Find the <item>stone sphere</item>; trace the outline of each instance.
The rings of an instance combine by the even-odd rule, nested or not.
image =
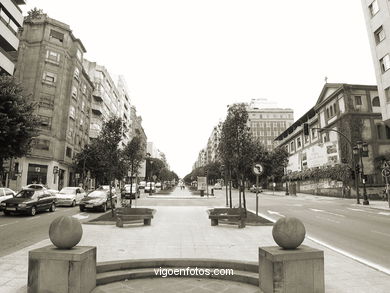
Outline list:
[[[272,233],[274,240],[279,246],[285,249],[294,249],[298,247],[303,241],[305,237],[305,232],[306,234],[305,228],[302,222],[298,218],[292,217],[283,217],[278,220],[273,226]]]
[[[53,244],[57,247],[61,249],[70,249],[79,243],[81,239],[83,232],[81,224],[78,220],[70,216],[60,216],[52,221],[50,225],[49,232],[49,237]]]

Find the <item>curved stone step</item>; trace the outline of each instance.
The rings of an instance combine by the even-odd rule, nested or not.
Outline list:
[[[97,286],[119,281],[136,279],[145,278],[162,278],[162,275],[157,275],[155,269],[158,271],[159,267],[155,268],[143,268],[135,269],[117,270],[98,273],[96,283]],[[210,275],[198,275],[200,274],[194,275],[183,273],[180,275],[176,275],[168,276],[167,278],[171,277],[198,278],[212,278],[216,279],[233,281],[259,286],[259,277],[258,273],[236,270],[234,268],[233,275],[215,275],[211,273]],[[197,266],[198,270],[205,269],[215,269],[208,267],[206,268]],[[183,267],[169,267],[169,269],[183,269]]]
[[[171,259],[142,259],[124,260],[101,262],[97,264],[97,273],[100,273],[117,270],[137,269],[144,268],[157,268],[161,267],[166,268],[170,268],[174,267],[179,268],[195,267],[210,268],[215,268],[232,269],[241,271],[252,272],[258,274],[259,270],[258,262],[248,262],[232,260],[209,259],[173,258]]]

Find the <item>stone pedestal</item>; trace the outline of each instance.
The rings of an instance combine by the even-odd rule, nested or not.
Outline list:
[[[277,246],[263,247],[259,247],[259,281],[260,289],[265,293],[277,292],[282,293],[296,292],[303,293],[321,293],[325,292],[324,279],[324,260],[323,251],[319,250],[303,245],[293,250],[286,250]]]
[[[28,293],[42,292],[69,293],[67,292],[82,293],[91,292],[96,286],[96,247],[84,246],[76,246],[71,249],[63,250],[59,249],[52,245],[44,247],[30,251],[29,252],[28,277]]]

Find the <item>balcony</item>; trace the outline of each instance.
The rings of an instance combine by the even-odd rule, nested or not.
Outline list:
[[[1,72],[5,71],[6,72],[10,75],[13,75],[14,71],[14,67],[15,67],[14,63],[0,50],[0,64]]]
[[[103,104],[102,102],[98,102],[94,100],[93,100],[91,104],[91,109],[93,114],[98,115],[102,115],[103,113],[102,107],[103,109]]]

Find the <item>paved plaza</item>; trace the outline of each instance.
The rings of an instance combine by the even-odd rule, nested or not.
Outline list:
[[[236,225],[227,225],[211,226],[206,210],[214,206],[218,200],[223,203],[223,192],[218,192],[215,198],[196,199],[202,206],[153,206],[157,211],[151,225],[134,224],[119,228],[114,225],[97,225],[83,224],[83,236],[79,245],[86,246],[97,246],[97,262],[116,260],[133,259],[168,258],[209,258],[258,262],[258,247],[275,245],[272,236],[272,226],[248,226],[243,229],[238,229]],[[319,249],[324,250],[325,264],[325,286],[326,292],[351,292],[355,293],[378,292],[389,292],[390,284],[390,275],[380,272],[318,244],[306,238],[303,244]],[[174,292],[176,291],[158,291],[158,288],[173,288],[182,286],[183,289],[175,292],[238,292],[233,290],[234,286],[245,286],[240,284],[214,280],[180,279],[164,278],[158,277],[152,280],[146,279],[108,284],[98,288],[93,292],[131,292],[133,287],[135,292]],[[47,239],[11,254],[0,258],[0,292],[26,292],[28,260],[28,251],[33,249],[51,244],[51,240]],[[150,208],[146,203],[155,201],[146,197],[138,202]],[[191,195],[187,190],[181,191],[177,189],[175,193],[180,192],[182,196],[186,194]],[[224,291],[212,290],[224,287]],[[248,284],[248,291],[241,292],[253,292]],[[192,199],[181,199],[188,202]]]

